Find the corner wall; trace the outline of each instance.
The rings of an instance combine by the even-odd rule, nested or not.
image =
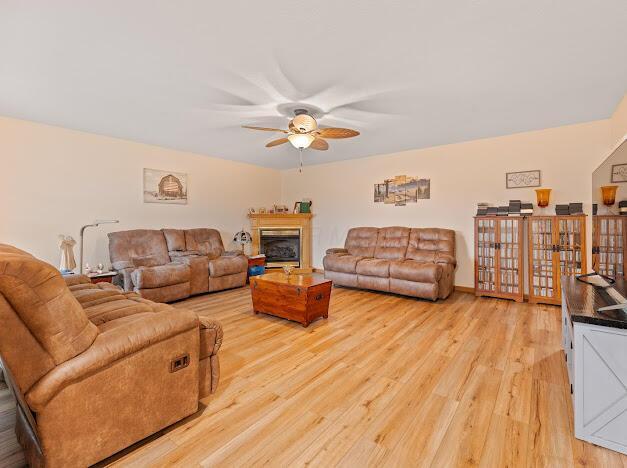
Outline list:
[[[59,261],[58,234],[71,234],[78,242],[80,226],[98,219],[119,219],[121,224],[103,225],[86,231],[85,260],[91,264],[109,263],[107,232],[137,228],[188,227],[214,227],[221,230],[226,248],[230,246],[233,233],[248,227],[247,211],[250,206],[269,206],[280,201],[280,171],[215,158],[14,119],[0,117],[0,154],[1,166],[0,191],[0,242],[13,244],[57,266]],[[143,167],[188,173],[188,205],[143,203]],[[78,263],[78,245],[75,250]]]
[[[302,174],[295,170],[282,171],[282,201],[288,206],[303,198],[313,199],[314,225],[314,240],[313,263],[316,268],[322,268],[322,259],[327,248],[342,246],[348,229],[354,226],[385,226],[438,227],[454,229],[457,235],[456,247],[459,266],[456,275],[456,285],[474,287],[473,219],[477,202],[486,201],[495,205],[504,204],[511,198],[536,202],[534,188],[505,189],[505,172],[541,169],[542,186],[552,188],[551,203],[583,202],[586,212],[590,214],[591,202],[592,172],[608,153],[611,128],[610,119],[588,123],[498,137],[399,153],[305,167]],[[431,199],[400,207],[373,202],[373,185],[393,176],[403,174],[431,179]],[[339,147],[347,142],[332,142]]]

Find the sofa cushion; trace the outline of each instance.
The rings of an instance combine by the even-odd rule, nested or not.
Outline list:
[[[244,272],[248,269],[248,263],[246,257],[239,255],[241,256],[223,256],[209,261],[209,275],[212,277],[219,277]]]
[[[387,227],[379,229],[379,231],[374,256],[376,258],[395,260],[404,258],[408,246],[410,229],[406,227]]]
[[[441,277],[442,273],[442,266],[434,263],[425,263],[414,260],[400,260],[390,262],[390,277],[393,278],[416,282],[427,283],[437,283]]]
[[[369,276],[374,276],[378,277],[385,278],[389,277],[390,260],[370,258],[364,258],[357,263],[356,268],[356,273],[360,275]]]
[[[326,255],[323,260],[323,265],[325,270],[344,273],[350,273],[355,274],[357,262],[361,260],[364,257],[349,255],[338,255],[332,254],[330,255]]]
[[[169,264],[151,267],[141,267],[131,272],[133,283],[136,289],[141,289],[156,288],[173,285],[181,283],[189,282],[190,278],[190,270],[188,265],[176,263],[169,263]]]
[[[359,227],[349,229],[345,243],[345,247],[350,255],[361,257],[374,257],[374,254],[377,242],[378,234],[379,229],[374,227]]]
[[[157,256],[153,255],[148,255],[146,256],[136,256],[131,258],[131,262],[135,268],[144,267],[151,267],[161,265],[160,260]]]
[[[219,231],[207,228],[198,228],[185,230],[185,236],[186,250],[198,251],[203,255],[205,255],[212,259],[220,257],[225,250],[223,244]]]
[[[136,230],[132,230],[113,232],[108,234],[110,259],[114,268],[118,270],[129,267],[133,257],[154,256],[158,259],[158,265],[164,265],[170,262],[167,245],[163,233],[159,230],[153,230],[140,229]]]
[[[174,251],[186,251],[185,235],[184,230],[180,229],[166,229],[168,228],[160,230],[162,231],[166,241],[168,250],[171,252]]]
[[[405,258],[426,262],[436,262],[437,256],[437,252],[455,257],[455,231],[447,229],[429,228],[412,228],[410,233],[408,246]]]

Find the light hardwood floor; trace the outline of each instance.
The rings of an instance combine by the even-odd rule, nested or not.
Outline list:
[[[197,414],[106,461],[107,466],[257,466],[461,466],[627,466],[626,456],[579,441],[573,437],[571,400],[560,342],[560,313],[557,307],[516,303],[457,292],[450,299],[436,303],[371,292],[333,288],[329,319],[316,321],[305,330],[301,325],[263,315],[253,316],[249,291],[242,289],[197,297],[175,304],[221,320],[225,333],[221,354],[222,377],[217,394],[203,400],[202,408]],[[13,441],[3,431],[0,443],[0,464],[21,462]],[[5,431],[14,413],[1,402],[0,430]]]

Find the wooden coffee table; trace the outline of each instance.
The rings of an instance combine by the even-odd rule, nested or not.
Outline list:
[[[251,277],[250,282],[254,313],[264,313],[299,322],[306,328],[314,320],[320,317],[327,318],[332,282],[321,277],[312,275],[299,275],[293,274],[289,276],[278,272]]]

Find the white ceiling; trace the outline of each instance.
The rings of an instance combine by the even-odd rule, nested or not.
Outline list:
[[[241,124],[286,127],[288,119],[277,112],[277,105],[303,101],[326,111],[320,125],[351,127],[363,134],[348,140],[331,140],[329,152],[305,151],[305,164],[368,156],[599,119],[609,117],[627,88],[627,2],[623,0],[530,0],[439,0],[321,0],[313,2],[255,1],[54,0],[12,1],[0,0],[0,114],[276,168],[295,167],[298,163],[297,151],[287,144],[267,150],[263,144],[280,136],[240,128]]]

